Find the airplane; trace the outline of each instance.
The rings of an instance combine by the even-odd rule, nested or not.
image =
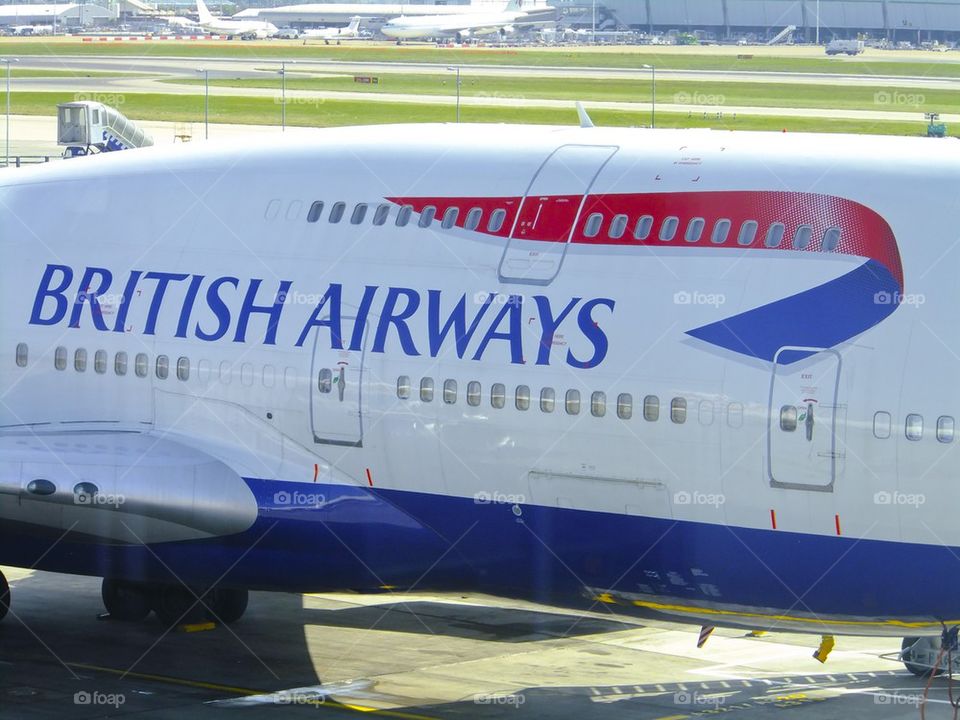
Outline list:
[[[278,30],[276,26],[269,22],[258,20],[241,20],[225,18],[216,18],[210,13],[203,0],[196,0],[200,27],[207,31],[224,35],[237,36],[253,39],[262,39],[272,37],[277,34]]]
[[[312,39],[339,40],[355,39],[359,37],[359,31],[361,18],[353,17],[347,27],[339,27],[312,29],[308,29],[304,30],[300,33],[300,37]]]
[[[0,565],[102,577],[103,603],[115,621],[141,621],[152,612],[172,626],[198,610],[226,623],[242,618],[250,589],[298,592],[383,589],[474,592],[704,625],[822,634],[821,661],[836,634],[903,636],[902,660],[911,673],[932,674],[942,631],[960,623],[960,529],[955,514],[960,389],[952,383],[958,349],[953,177],[960,160],[957,142],[900,137],[596,128],[581,110],[581,126],[420,125],[323,129],[312,139],[219,145],[152,147],[0,172],[0,303]],[[17,614],[7,582],[0,580],[0,613]]]
[[[439,15],[412,17],[401,16],[388,21],[380,30],[384,36],[398,40],[424,38],[455,37],[458,42],[474,36],[513,32],[516,24],[536,24],[541,21],[533,21],[529,19],[529,12],[525,9],[524,0],[511,0],[501,12],[473,12],[454,15]],[[537,10],[543,10],[542,6]]]

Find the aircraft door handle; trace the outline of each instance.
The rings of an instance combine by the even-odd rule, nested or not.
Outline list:
[[[814,407],[813,403],[808,403],[805,424],[806,440],[812,442],[813,438],[814,424]]]
[[[342,402],[344,401],[345,389],[345,368],[341,365],[339,371],[338,383],[338,387],[339,401]]]

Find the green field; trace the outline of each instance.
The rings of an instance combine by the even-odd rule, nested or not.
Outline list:
[[[920,120],[924,112],[960,112],[960,94],[950,90],[928,89],[917,91],[879,86],[852,86],[840,88],[828,85],[728,82],[674,81],[657,82],[657,100],[662,103],[752,107],[845,109],[917,112]],[[636,81],[609,79],[494,77],[463,77],[462,94],[469,97],[551,99],[649,103],[653,92],[648,78]],[[380,74],[378,84],[355,83],[352,77],[334,76],[306,78],[288,75],[286,89],[339,92],[386,93],[450,97],[456,94],[455,80],[450,72],[444,75],[398,74]],[[210,86],[279,89],[280,80],[266,75],[263,79],[210,79]],[[167,79],[162,82],[203,86],[203,79]]]
[[[453,122],[455,115],[453,106],[333,100],[306,103],[291,101],[286,108],[288,125],[314,127],[398,123]],[[719,118],[714,114],[657,113],[657,127],[708,127],[720,130],[757,130],[821,132],[851,132],[902,135],[922,135],[925,128],[924,123],[870,122],[808,118],[789,118],[741,116],[735,119],[729,116]],[[203,97],[153,94],[126,94],[118,108],[131,119],[203,123]],[[280,125],[281,106],[272,98],[212,96],[210,100],[210,123],[261,124]],[[577,121],[575,109],[561,110],[547,108],[463,107],[462,122],[575,125]],[[15,93],[11,97],[14,114],[51,115],[56,104],[73,100],[72,93]],[[602,126],[643,126],[649,123],[649,111],[627,112],[597,110],[590,113],[596,124]]]
[[[743,48],[742,54],[750,59],[739,59],[737,54],[721,53],[714,48],[694,48],[687,52],[665,51],[654,47],[625,49],[621,51],[601,51],[593,49],[439,48],[431,45],[407,46],[371,45],[367,43],[345,44],[341,46],[278,41],[247,42],[241,41],[178,42],[166,41],[110,43],[82,42],[72,39],[24,40],[0,38],[0,55],[38,55],[55,56],[88,55],[176,57],[214,57],[260,59],[305,59],[353,62],[406,62],[471,65],[510,65],[623,68],[637,68],[646,63],[664,69],[736,71],[757,71],[934,77],[960,77],[960,53],[956,61],[940,61],[904,60],[893,53],[882,55],[883,59],[810,57],[766,54],[752,48]]]

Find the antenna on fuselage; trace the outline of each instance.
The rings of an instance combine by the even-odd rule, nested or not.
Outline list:
[[[577,101],[576,106],[581,128],[593,128],[595,125],[581,102]]]

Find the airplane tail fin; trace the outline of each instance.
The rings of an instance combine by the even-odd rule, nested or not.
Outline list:
[[[350,31],[355,32],[359,31],[361,21],[361,17],[352,17],[347,29]]]
[[[511,0],[504,9],[504,13],[505,12],[523,11],[525,3],[524,0]]]
[[[213,16],[209,11],[203,0],[196,0],[199,19],[199,22],[202,24],[211,22],[213,20]]]

